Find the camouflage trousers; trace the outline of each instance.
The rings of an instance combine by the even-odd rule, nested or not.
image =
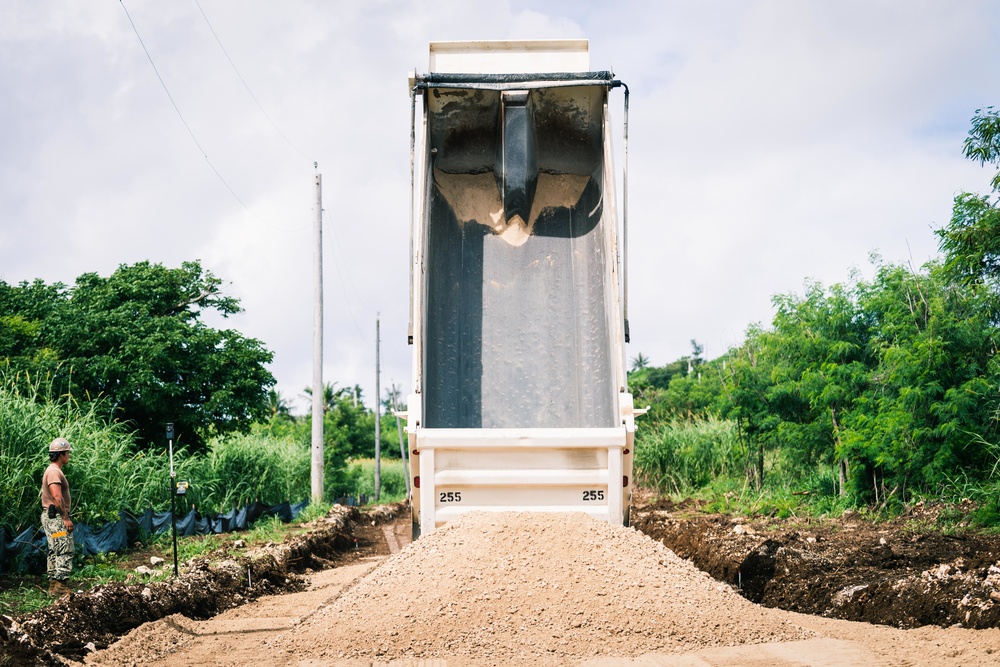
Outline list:
[[[47,568],[48,577],[55,580],[66,581],[72,570],[74,551],[74,540],[72,534],[66,530],[62,517],[58,515],[54,518],[49,518],[48,513],[43,511],[41,521],[47,540],[48,549]]]

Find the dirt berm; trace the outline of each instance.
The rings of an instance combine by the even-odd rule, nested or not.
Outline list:
[[[947,506],[918,504],[890,522],[870,523],[851,511],[838,518],[748,518],[704,513],[691,501],[678,505],[664,499],[633,509],[634,525],[702,570],[740,590],[747,599],[773,608],[910,629],[930,625],[983,629],[1000,627],[1000,537],[994,534],[944,533],[927,528]]]
[[[635,518],[660,539],[701,544],[695,554],[727,570],[716,580],[640,531],[594,521],[580,514],[468,514],[403,549],[410,525],[398,506],[367,517],[341,507],[313,527],[313,532],[246,557],[223,554],[198,561],[175,584],[117,585],[73,595],[7,629],[1,646],[13,664],[53,664],[84,659],[87,664],[169,666],[263,664],[302,667],[388,665],[395,667],[520,664],[729,666],[996,665],[1000,654],[1000,630],[929,626],[906,630],[766,608],[744,597],[764,595],[783,582],[789,590],[814,588],[817,613],[832,615],[821,600],[832,600],[847,581],[851,599],[861,600],[877,574],[862,557],[865,549],[892,549],[901,560],[920,555],[902,547],[936,539],[917,539],[892,527],[844,518],[845,525],[765,523],[671,511],[659,504],[635,509]],[[990,609],[981,595],[992,582],[989,567],[981,579],[951,577],[951,589],[933,584],[941,562],[926,570],[914,560],[912,575],[935,600],[946,593],[963,616],[975,606],[983,623]],[[963,556],[944,550],[933,558],[950,557],[950,571],[982,573],[954,565]],[[795,568],[812,560],[819,564],[802,582],[795,579]],[[351,532],[376,548],[355,549]],[[910,597],[899,602],[899,617],[906,621]],[[890,591],[892,578],[884,574],[876,590]],[[161,619],[136,628],[143,616]],[[835,560],[839,550],[857,562]],[[126,630],[134,629],[107,649],[101,650]],[[786,559],[781,549],[801,556]],[[223,611],[251,598],[261,599]]]
[[[207,619],[226,609],[241,605],[266,595],[299,590],[307,584],[301,573],[311,568],[319,569],[333,565],[330,559],[355,549],[353,521],[385,522],[394,520],[403,509],[402,504],[378,508],[363,515],[354,508],[335,506],[327,516],[306,525],[309,530],[280,544],[269,544],[260,549],[236,555],[233,551],[214,553],[188,561],[177,579],[145,584],[135,581],[115,582],[60,598],[47,608],[15,620],[4,616],[0,617],[0,665],[45,665],[66,664],[66,659],[82,660],[88,652],[106,647],[142,624],[181,613],[192,619]]]

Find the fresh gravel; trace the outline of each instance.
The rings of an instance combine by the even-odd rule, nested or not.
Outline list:
[[[756,606],[653,540],[634,530],[597,521],[583,514],[533,514],[511,513],[469,513],[403,549],[346,590],[340,597],[271,644],[303,658],[387,661],[406,658],[459,657],[481,664],[556,663],[602,656],[638,656],[648,652],[679,653],[710,647],[798,640],[816,636],[788,621],[786,614]]]

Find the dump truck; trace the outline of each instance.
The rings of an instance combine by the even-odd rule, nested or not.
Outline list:
[[[625,260],[617,239],[627,234],[627,220],[618,216],[609,99],[615,88],[624,91],[623,142],[627,156],[628,88],[609,71],[591,71],[587,40],[430,43],[429,73],[411,72],[411,256],[409,341],[412,345],[413,383],[406,410],[414,538],[470,511],[580,511],[611,523],[627,524],[632,488],[633,444],[637,411],[627,387],[625,348],[628,336]]]

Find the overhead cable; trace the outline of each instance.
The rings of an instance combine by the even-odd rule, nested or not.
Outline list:
[[[196,146],[205,159],[208,165],[231,194],[248,212],[253,213],[246,204],[236,193],[214,165],[181,112],[157,68],[134,22],[125,5],[123,0],[119,0],[143,50],[174,109]]]
[[[246,82],[230,56],[227,50],[221,41],[204,11],[199,2],[195,0],[197,6],[217,43],[237,76],[250,96],[253,100],[264,116],[270,123],[275,130],[290,147],[306,159],[311,161],[313,160],[297,147],[283,132],[263,107]]]
[[[285,228],[274,225],[260,218],[239,196],[229,184],[212,162],[195,134],[183,115],[169,90],[139,32],[123,0],[119,0],[132,28],[151,66],[174,109],[192,140],[210,168],[220,181],[233,197],[253,218],[274,229],[285,232],[304,230],[308,225],[292,228]]]

